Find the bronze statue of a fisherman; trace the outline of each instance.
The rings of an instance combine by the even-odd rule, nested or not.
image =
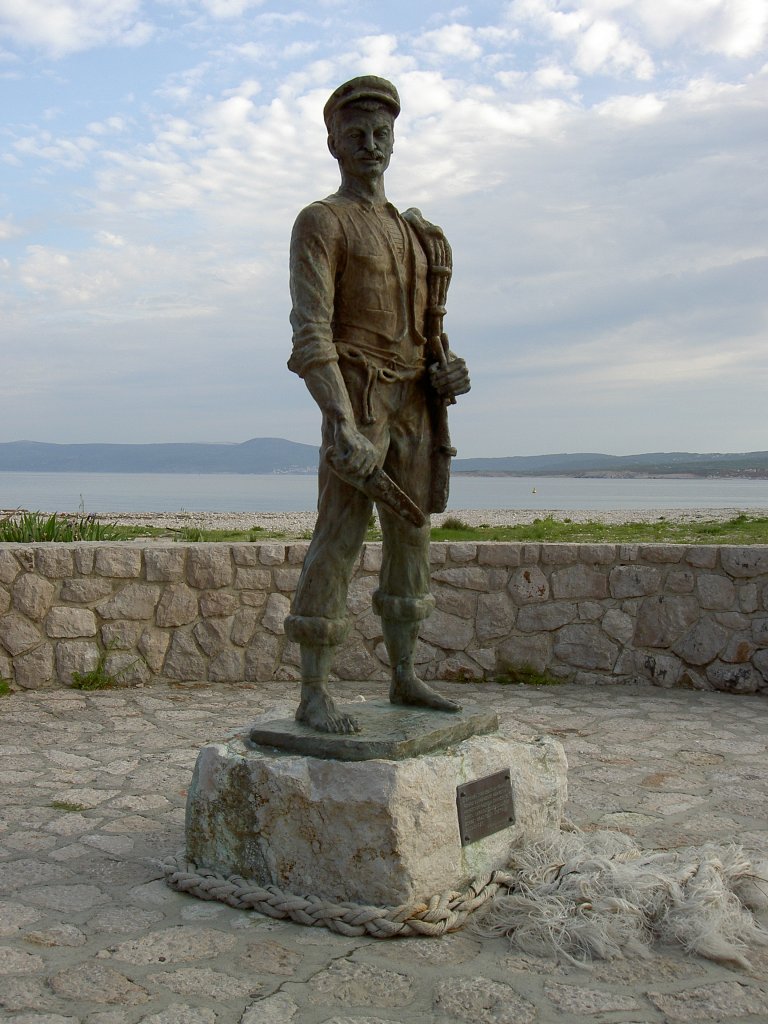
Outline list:
[[[421,621],[429,615],[435,602],[429,591],[429,512],[445,508],[450,444],[445,428],[445,406],[471,387],[465,363],[450,352],[441,326],[450,271],[450,249],[440,229],[424,220],[416,209],[402,214],[386,199],[383,179],[393,151],[394,122],[400,111],[399,93],[389,81],[363,75],[335,89],[324,108],[329,150],[339,163],[342,184],[336,193],[301,210],[293,229],[290,254],[293,348],[288,367],[303,378],[323,415],[318,519],[285,628],[289,639],[300,644],[302,684],[297,720],[319,731],[346,733],[359,731],[356,721],[337,707],[326,688],[335,648],[347,634],[347,589],[376,501],[384,539],[379,587],[372,598],[392,667],[391,702],[453,712],[461,708],[416,677],[413,655]]]

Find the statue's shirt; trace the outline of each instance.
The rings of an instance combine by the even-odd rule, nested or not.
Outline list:
[[[302,376],[313,366],[338,360],[339,346],[355,348],[378,361],[400,367],[415,367],[424,365],[424,335],[427,300],[427,259],[412,229],[391,204],[375,205],[337,193],[302,210],[294,225],[290,254],[290,280],[292,303],[293,350],[288,367]]]

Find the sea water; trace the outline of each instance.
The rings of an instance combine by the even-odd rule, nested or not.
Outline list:
[[[310,474],[136,474],[0,472],[0,509],[23,508],[29,510],[94,513],[123,512],[286,512],[309,511],[317,506],[317,476]],[[768,480],[719,478],[703,479],[590,479],[559,477],[481,477],[453,474],[448,509],[592,510],[734,508],[747,510],[768,507]]]

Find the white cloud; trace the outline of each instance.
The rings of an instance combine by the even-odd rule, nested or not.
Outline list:
[[[147,42],[154,32],[152,26],[140,19],[141,0],[0,0],[0,33],[23,45],[42,49],[58,57],[106,44],[138,46]]]
[[[476,42],[474,29],[470,26],[457,23],[453,23],[423,34],[417,41],[418,48],[433,58],[448,58],[464,60],[477,60],[482,54],[482,47]]]
[[[4,219],[0,219],[0,241],[9,241],[23,233],[21,229],[14,223],[12,216]]]
[[[263,4],[264,0],[200,0],[201,6],[209,13],[216,18],[231,18],[240,17],[248,11],[260,6]]]

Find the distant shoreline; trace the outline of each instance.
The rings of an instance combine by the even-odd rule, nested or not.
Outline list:
[[[590,510],[457,509],[431,516],[432,527],[438,527],[448,518],[457,518],[469,526],[487,525],[491,527],[529,525],[538,520],[549,518],[576,523],[596,522],[614,525],[629,523],[679,522],[728,521],[745,512],[743,508],[725,508],[681,509],[677,508]],[[314,527],[318,513],[311,511],[297,512],[192,512],[170,513],[137,512],[131,513],[99,513],[94,517],[98,522],[130,526],[155,526],[162,529],[179,530],[185,527],[210,530],[246,531],[256,527],[293,536],[309,533]],[[768,507],[748,509],[748,514],[757,517],[768,517]]]

